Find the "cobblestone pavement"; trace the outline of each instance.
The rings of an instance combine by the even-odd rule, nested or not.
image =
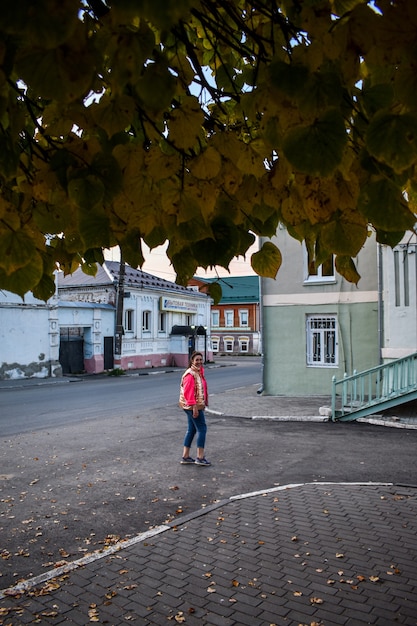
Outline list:
[[[73,563],[51,571],[2,593],[0,623],[15,626],[26,624],[71,624],[84,626],[92,622],[117,626],[127,623],[150,625],[177,623],[220,626],[317,625],[327,626],[375,624],[381,626],[400,624],[417,625],[417,488],[394,485],[317,483],[285,486],[227,499],[193,515],[176,519],[175,525],[166,525]]]

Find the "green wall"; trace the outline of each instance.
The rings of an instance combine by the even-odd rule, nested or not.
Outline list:
[[[310,305],[264,306],[263,313],[264,394],[271,395],[301,396],[306,395],[331,395],[331,385],[332,377],[341,378],[345,372],[350,375],[354,369],[358,371],[377,366],[379,362],[377,304],[373,302],[314,306]],[[336,314],[338,322],[338,367],[314,367],[306,365],[306,314],[327,315]]]

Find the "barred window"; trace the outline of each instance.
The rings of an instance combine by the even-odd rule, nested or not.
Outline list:
[[[334,366],[338,365],[337,321],[336,316],[324,316],[308,315],[306,320],[307,358],[307,365],[312,366]]]

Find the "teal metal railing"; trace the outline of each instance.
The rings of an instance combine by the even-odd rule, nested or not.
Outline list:
[[[332,420],[349,421],[375,413],[417,398],[417,352],[406,357],[357,373],[350,376],[345,375],[342,380],[332,379]]]

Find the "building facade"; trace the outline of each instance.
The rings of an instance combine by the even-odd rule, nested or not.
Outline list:
[[[382,300],[381,331],[381,356],[384,363],[397,358],[401,358],[417,352],[417,236],[408,233],[398,245],[392,249],[386,246],[379,246],[378,255],[380,268]]]
[[[281,250],[283,258],[282,265],[275,280],[264,278],[261,282],[263,317],[263,393],[270,395],[330,395],[333,375],[337,378],[378,365],[380,361],[381,336],[379,303],[382,297],[378,277],[377,245],[374,237],[370,237],[356,259],[356,266],[361,277],[358,286],[348,282],[336,273],[333,260],[311,272],[311,268],[305,247],[288,235],[286,228],[281,228],[273,240]]]
[[[257,355],[261,353],[261,334],[260,315],[259,276],[248,276],[228,277],[219,280],[222,290],[222,298],[218,304],[213,304],[211,308],[211,342],[214,355]],[[217,279],[205,279],[194,277],[188,284],[204,292],[207,288],[207,284]]]
[[[211,357],[209,327],[211,299],[206,295],[125,265],[121,278],[119,262],[106,261],[98,270],[96,276],[88,276],[80,269],[68,276],[59,275],[58,284],[60,310],[65,311],[60,319],[61,343],[61,353],[63,344],[77,341],[83,344],[83,358],[86,371],[92,373],[119,367],[125,370],[166,366],[187,366],[191,346],[206,352],[206,360]],[[121,352],[115,351],[116,334],[117,318],[121,319]],[[87,324],[83,316],[89,310],[90,319]],[[74,315],[78,316],[78,322],[74,322]],[[111,310],[112,324],[108,314]]]

